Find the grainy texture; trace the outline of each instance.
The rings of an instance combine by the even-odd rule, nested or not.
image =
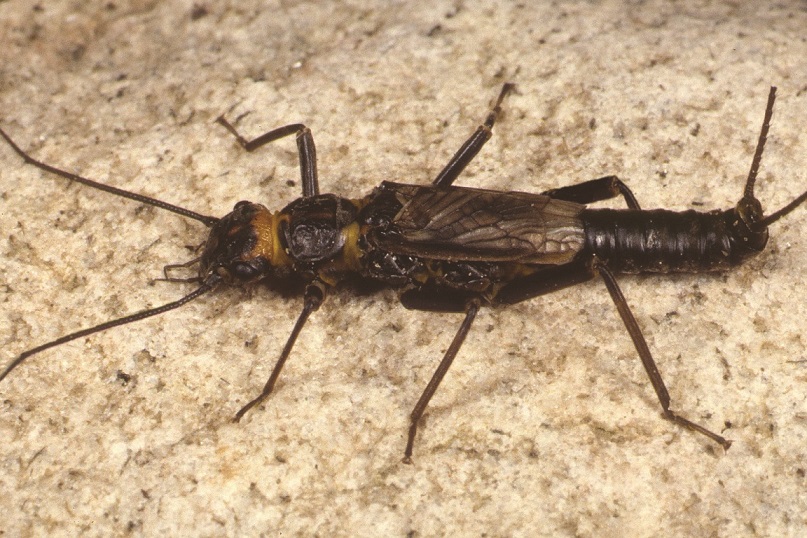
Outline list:
[[[807,525],[807,355],[805,351],[807,212],[802,209],[774,226],[768,251],[730,275],[620,278],[679,410],[736,441],[728,453],[660,419],[658,403],[603,285],[591,283],[508,309],[483,312],[430,408],[415,447],[414,465],[401,465],[408,416],[462,317],[407,312],[388,293],[360,298],[337,293],[311,318],[272,397],[240,424],[229,423],[234,412],[260,390],[302,304],[262,288],[224,291],[171,314],[75,342],[33,358],[0,385],[0,532],[6,536],[215,535],[575,535],[800,535]],[[538,191],[615,172],[630,185],[645,208],[729,207],[740,197],[771,83],[779,86],[779,98],[758,185],[766,209],[778,208],[807,187],[807,51],[805,2],[552,2],[388,2],[130,1],[101,2],[6,0],[0,7],[0,125],[39,158],[100,180],[218,216],[244,198],[278,208],[300,194],[295,147],[290,139],[246,155],[213,120],[224,112],[252,136],[286,123],[304,121],[315,133],[322,191],[362,195],[382,180],[427,183],[482,119],[504,80],[518,83],[489,144],[457,183],[470,186]],[[186,285],[149,284],[165,264],[185,261],[205,234],[200,224],[45,176],[0,144],[0,334],[3,363],[26,348],[87,325],[168,301],[188,291]]]

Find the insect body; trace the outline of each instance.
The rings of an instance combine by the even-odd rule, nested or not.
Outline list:
[[[89,180],[40,162],[27,155],[0,129],[0,134],[26,162],[63,177],[200,221],[212,227],[200,257],[188,263],[166,267],[166,280],[198,283],[196,290],[174,302],[79,331],[22,353],[0,375],[0,380],[30,356],[74,339],[174,309],[222,285],[246,285],[266,280],[303,282],[305,289],[302,310],[262,392],[235,414],[235,421],[270,395],[298,336],[311,313],[318,309],[330,288],[349,278],[370,279],[398,289],[402,305],[411,309],[464,313],[464,320],[421,397],[413,409],[404,460],[410,461],[418,425],[428,404],[453,361],[482,306],[516,303],[601,276],[640,356],[667,419],[706,436],[728,449],[732,442],[672,411],[668,392],[639,327],[615,279],[614,273],[723,271],[764,250],[768,226],[806,201],[807,192],[766,218],[753,189],[773,109],[775,88],[771,89],[762,129],[742,200],[732,209],[713,212],[641,210],[631,190],[614,175],[536,194],[456,187],[452,183],[488,140],[502,102],[514,85],[505,84],[490,114],[429,186],[385,182],[364,198],[350,199],[319,193],[314,144],[310,130],[302,124],[287,125],[248,142],[223,118],[218,119],[248,152],[287,135],[296,134],[304,195],[276,213],[257,203],[238,202],[231,213],[218,219]],[[592,209],[585,205],[619,196],[624,197],[628,210]],[[168,271],[197,264],[199,269],[195,278],[169,278]]]

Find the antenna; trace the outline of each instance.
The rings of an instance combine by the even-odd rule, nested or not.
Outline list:
[[[182,216],[202,222],[209,227],[216,223],[219,219],[215,217],[206,216],[166,202],[111,186],[100,183],[49,165],[33,158],[20,148],[1,128],[0,134],[17,154],[21,156],[25,162],[45,171],[108,193],[173,212]]]
[[[104,331],[108,329],[134,322],[178,308],[195,299],[213,289],[220,280],[219,276],[214,275],[194,291],[178,300],[155,308],[149,309],[117,319],[108,321],[92,327],[77,331],[31,349],[24,352],[14,359],[0,374],[0,382],[12,371],[29,357],[46,350],[85,336]]]

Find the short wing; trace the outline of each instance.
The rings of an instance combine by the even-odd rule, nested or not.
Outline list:
[[[380,190],[392,189],[402,206],[390,223],[372,233],[374,241],[380,248],[392,252],[443,260],[561,264],[568,263],[584,246],[584,232],[582,223],[578,217],[584,206],[578,204],[556,200],[537,194],[454,187],[415,186],[384,182]]]

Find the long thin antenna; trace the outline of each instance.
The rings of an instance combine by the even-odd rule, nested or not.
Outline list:
[[[213,289],[219,281],[219,277],[213,277],[189,294],[178,300],[158,307],[146,310],[75,332],[61,337],[26,351],[13,360],[0,374],[0,382],[27,358],[46,350],[85,336],[104,331],[108,329],[134,322],[178,308],[195,299]]]
[[[746,185],[744,195],[747,198],[754,198],[753,190],[767,137],[772,116],[777,87],[771,86],[762,127],[750,169]]]
[[[201,222],[208,226],[215,224],[220,219],[204,215],[149,197],[97,182],[49,165],[33,158],[20,148],[1,128],[0,134],[18,155],[22,157],[26,163],[45,171],[62,177],[112,194],[166,210]]]
[[[792,211],[807,200],[807,192],[805,192],[782,208],[761,220],[759,223],[760,227],[766,227]]]
[[[747,181],[744,194],[745,198],[755,199],[753,192],[756,179],[772,116],[776,91],[776,87],[772,86],[770,90],[762,127],[752,162]],[[780,209],[756,222],[753,228],[757,231],[761,231],[784,216],[791,212],[807,200],[807,192],[804,192],[798,197]]]

